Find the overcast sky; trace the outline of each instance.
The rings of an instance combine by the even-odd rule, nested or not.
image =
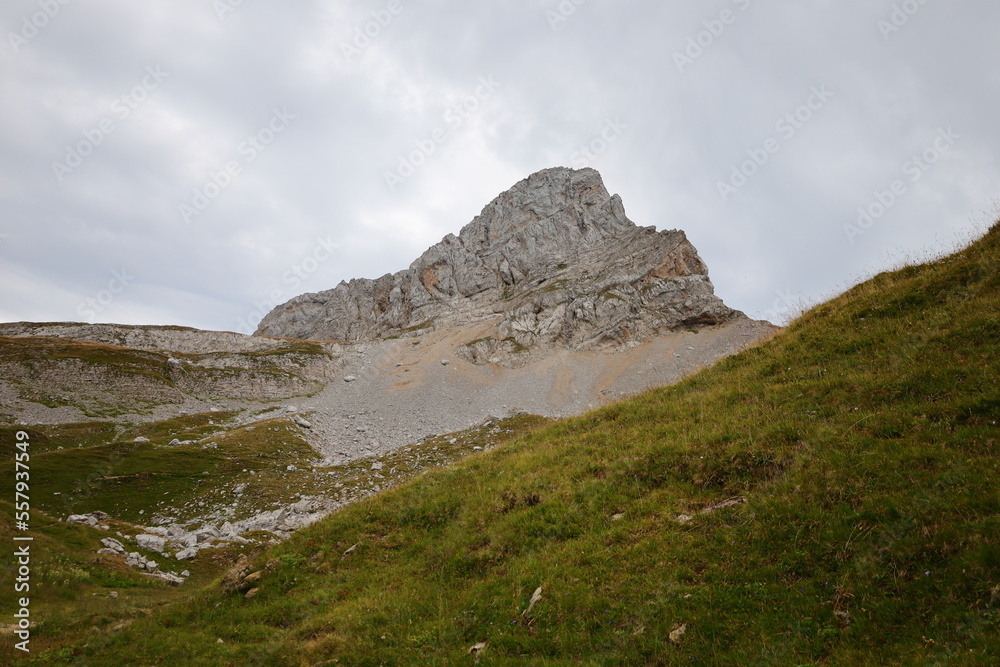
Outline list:
[[[468,223],[494,197],[534,171],[553,166],[595,167],[637,225],[684,229],[708,265],[718,296],[753,316],[781,319],[794,304],[827,298],[884,267],[946,248],[998,217],[1000,126],[1000,4],[992,0],[719,0],[698,3],[657,0],[396,0],[267,2],[259,0],[3,0],[0,20],[0,321],[84,321],[182,325],[249,332],[273,304],[356,277],[374,277],[406,268],[424,249]]]

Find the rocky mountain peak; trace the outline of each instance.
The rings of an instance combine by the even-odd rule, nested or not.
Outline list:
[[[535,173],[500,195],[484,208],[483,212],[461,230],[459,238],[471,250],[502,249],[508,242],[523,242],[529,239],[541,239],[554,248],[559,245],[569,250],[582,243],[593,244],[631,225],[626,216],[619,196],[609,196],[599,173],[592,169],[573,170],[566,168],[552,168]]]
[[[716,324],[743,315],[728,308],[716,297],[705,266],[682,231],[656,231],[654,227],[638,227],[627,218],[620,196],[609,194],[599,173],[592,169],[553,168],[534,173],[494,199],[457,235],[450,234],[422,254],[408,269],[373,280],[356,279],[320,293],[302,295],[274,309],[262,321],[256,334],[290,338],[360,341],[416,334],[431,327],[456,326],[493,317],[497,344],[520,348],[549,343],[579,349],[620,345],[663,331],[698,325]]]

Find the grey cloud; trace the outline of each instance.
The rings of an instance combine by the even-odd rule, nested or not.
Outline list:
[[[686,229],[710,267],[718,293],[731,305],[758,316],[774,315],[790,293],[815,301],[905,256],[940,247],[996,214],[998,133],[993,118],[1000,82],[990,67],[1000,51],[995,35],[1000,8],[984,1],[926,2],[886,39],[879,26],[902,1],[661,3],[650,0],[514,3],[401,0],[403,9],[348,63],[341,49],[389,0],[271,4],[245,2],[220,20],[208,1],[69,3],[16,52],[6,38],[0,53],[0,235],[0,319],[80,320],[80,304],[100,293],[116,271],[126,266],[137,278],[97,315],[107,321],[174,323],[235,330],[273,297],[331,288],[343,278],[372,277],[403,268],[426,247],[465,224],[494,196],[534,170],[579,159],[578,148],[597,143],[609,119],[629,126],[589,159],[638,224]],[[447,140],[393,192],[384,175],[438,126],[448,129]],[[60,183],[51,166],[107,117],[115,129]],[[852,244],[845,229],[896,180],[905,180],[905,192]],[[178,210],[234,159],[241,170],[188,225]],[[938,129],[951,127],[962,137],[915,181],[903,169],[904,162],[933,146]],[[287,108],[296,118],[252,160],[238,150],[243,140],[265,128],[275,108]],[[459,126],[448,128],[444,115],[491,75],[503,85]],[[170,75],[124,118],[111,105],[141,83],[147,67],[160,65]],[[726,201],[718,188],[770,138],[781,145]],[[788,138],[775,122],[800,107],[817,85],[835,94]],[[16,0],[0,9],[2,33],[17,32],[40,5]],[[302,276],[294,271],[327,238],[339,249]],[[684,54],[691,38],[704,46],[680,72],[675,54]],[[552,26],[552,13],[576,8]],[[733,20],[719,28],[723,10]]]

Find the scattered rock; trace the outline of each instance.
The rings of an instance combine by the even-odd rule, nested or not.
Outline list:
[[[144,556],[137,552],[130,552],[126,557],[126,565],[138,569],[146,570],[148,561]]]
[[[124,544],[111,537],[106,537],[100,541],[105,546],[96,553],[118,556],[125,556],[125,565],[140,570],[143,574],[174,585],[184,584],[184,579],[169,572],[161,572],[159,564],[154,560],[149,560],[137,551],[126,554]],[[164,538],[153,535],[138,535],[136,541],[139,542],[138,537],[160,540]],[[119,593],[111,592],[108,597],[117,598]],[[148,543],[148,539],[141,542]]]
[[[156,572],[152,573],[147,573],[146,576],[147,576],[161,580],[172,585],[179,585],[183,584],[185,580],[183,578],[171,573],[163,572]]]
[[[86,514],[84,515],[71,515],[67,517],[66,522],[68,523],[82,525],[96,526],[99,522],[98,518],[97,518],[91,514]]]
[[[126,549],[121,542],[113,538],[105,538],[101,540],[102,544],[113,553],[124,554],[126,553]]]
[[[163,537],[150,534],[140,534],[135,537],[136,543],[140,548],[161,553],[165,552],[167,540]]]
[[[239,590],[242,581],[251,571],[250,563],[248,559],[245,555],[241,555],[235,566],[228,571],[224,576],[220,584],[221,588],[226,592],[234,592]]]
[[[222,535],[218,528],[210,524],[206,524],[196,531],[194,533],[196,539],[198,544],[218,540]]]
[[[255,598],[259,594],[260,588],[252,588],[247,591],[244,597],[249,600]]]
[[[239,585],[241,589],[251,588],[261,580],[263,576],[263,571],[259,571],[246,575],[242,580]]]
[[[155,514],[150,518],[150,523],[156,526],[160,526],[164,525],[169,524],[177,519],[175,517],[165,516],[161,514]],[[156,534],[153,530],[147,528],[147,532],[151,533]]]
[[[244,554],[239,560],[235,566],[225,574],[220,585],[225,592],[245,592],[252,589],[259,589],[254,585],[260,582],[263,575],[263,571],[259,571],[250,573],[250,562]]]
[[[293,418],[294,423],[299,426],[306,429],[311,429],[312,425],[310,422],[298,415]]]
[[[357,379],[354,375],[349,375],[344,377],[344,381],[347,383],[355,382]]]
[[[197,548],[198,544],[198,540],[197,535],[193,532],[188,532],[171,538],[171,542],[176,545],[188,548]]]

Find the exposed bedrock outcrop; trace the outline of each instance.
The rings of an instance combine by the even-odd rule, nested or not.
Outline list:
[[[609,195],[598,172],[591,169],[552,168],[533,174],[496,198],[457,235],[449,235],[421,255],[408,269],[376,279],[354,279],[327,291],[302,295],[276,308],[263,319],[256,333],[265,336],[360,342],[416,333],[431,328],[459,325],[486,318],[496,318],[496,340],[515,346],[556,345],[572,349],[591,349],[617,345],[683,327],[718,324],[744,315],[731,309],[716,296],[705,265],[682,230],[656,231],[654,227],[639,227],[627,218],[620,196]]]

